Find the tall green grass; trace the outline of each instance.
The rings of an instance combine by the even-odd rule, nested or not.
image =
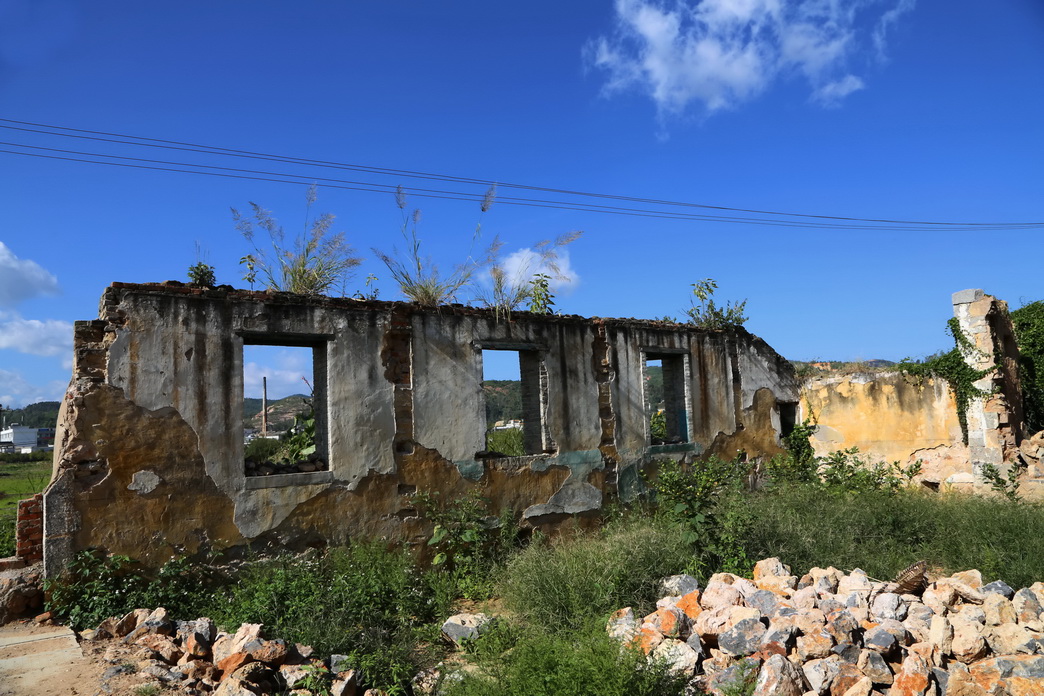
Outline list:
[[[791,485],[753,494],[744,502],[752,512],[744,543],[748,557],[755,559],[778,555],[798,573],[813,566],[833,566],[848,570],[859,566],[874,578],[889,579],[911,563],[923,560],[942,572],[978,568],[988,580],[1001,579],[1017,589],[1044,579],[1044,507],[1035,503],[1016,503],[1000,498],[988,498],[952,493],[939,494],[908,488],[893,492],[868,490],[857,494],[830,492],[814,486]]]
[[[509,562],[503,573],[500,588],[505,604],[525,622],[552,631],[574,631],[583,629],[593,621],[603,622],[607,614],[623,606],[633,606],[638,611],[645,611],[655,604],[660,579],[684,570],[692,558],[692,550],[681,527],[649,518],[637,516],[609,525],[605,529],[574,538],[530,545]]]

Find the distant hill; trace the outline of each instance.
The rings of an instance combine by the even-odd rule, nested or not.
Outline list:
[[[3,410],[3,419],[8,425],[17,424],[32,428],[56,428],[60,402],[56,401],[47,401],[28,405],[21,409]]]
[[[299,394],[286,397],[279,400],[269,400],[268,407],[268,426],[270,431],[284,431],[293,425],[295,415],[310,411],[310,397]],[[245,398],[243,403],[244,415],[244,428],[261,429],[262,423],[261,411],[262,407],[262,398]]]
[[[517,380],[488,380],[483,382],[483,388],[486,404],[486,411],[487,427],[492,426],[496,421],[522,419],[521,393],[521,383]]]

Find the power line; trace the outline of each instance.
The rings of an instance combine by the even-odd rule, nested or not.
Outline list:
[[[950,222],[883,219],[820,215],[748,209],[542,187],[415,171],[358,165],[278,155],[177,141],[66,127],[0,118],[0,128],[32,133],[105,142],[136,147],[140,146],[269,161],[394,176],[554,193],[562,195],[594,198],[658,206],[692,208],[834,222],[818,222],[699,214],[604,205],[572,201],[551,201],[543,199],[498,196],[497,201],[505,204],[672,219],[778,226],[857,230],[861,229],[905,231],[998,231],[1042,228],[1044,223]],[[217,171],[203,172],[183,168],[187,167],[234,172],[226,177],[292,183],[324,181],[327,187],[374,192],[386,192],[395,188],[391,185],[284,173],[84,152],[12,143],[3,143],[11,146],[86,156],[126,160],[126,162],[103,162],[6,150],[1,152],[53,159],[166,171],[222,176]],[[410,187],[410,195],[453,200],[481,200],[481,194]],[[172,165],[168,167],[133,165],[128,162]]]
[[[500,199],[503,204],[664,219],[696,221],[709,221],[770,226],[846,230],[907,231],[942,231],[937,228],[904,226],[884,226],[735,218],[598,206],[581,207],[552,201]],[[119,159],[129,159],[153,164],[136,164],[125,162],[97,161],[80,158],[0,149],[0,153],[66,161],[158,171],[204,175],[217,177],[302,185],[314,183],[313,178],[300,175],[180,163],[107,155],[83,154]],[[389,185],[361,182],[344,182],[357,184],[323,183],[325,188],[381,193],[389,193],[392,189]],[[411,189],[409,194],[427,198],[476,202],[481,201],[483,196],[461,192],[426,193]],[[979,231],[995,229],[980,227],[970,228],[950,227],[946,231]],[[223,172],[189,170],[183,167],[191,167],[227,170]],[[53,148],[17,145],[23,147],[63,152]],[[1016,229],[1032,229],[1028,225]],[[154,166],[167,163],[174,166]],[[1011,230],[1011,225],[1000,229]],[[72,154],[79,154],[73,151],[63,151]],[[262,174],[268,176],[256,176],[251,174]]]

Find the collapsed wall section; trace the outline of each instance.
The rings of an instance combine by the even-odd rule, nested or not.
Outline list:
[[[429,310],[410,304],[218,289],[201,291],[174,283],[137,285],[115,283],[103,295],[99,320],[76,323],[74,375],[60,413],[53,478],[44,495],[44,551],[47,573],[54,575],[81,549],[98,547],[156,564],[175,554],[339,544],[360,536],[416,541],[431,533],[417,512],[414,492],[429,491],[451,501],[474,490],[489,500],[490,511],[517,510],[525,524],[547,530],[594,523],[607,497],[629,498],[640,486],[639,468],[660,457],[691,458],[707,453],[762,455],[779,452],[780,406],[797,401],[797,388],[790,365],[763,342],[743,330],[708,332],[677,324],[513,313],[509,321],[491,311],[453,305]],[[248,475],[244,465],[244,345],[292,346],[312,350],[317,465],[274,475]],[[508,457],[486,451],[482,356],[489,349],[518,353],[522,383],[524,456]],[[662,361],[671,436],[664,443],[652,440],[644,371],[649,360]]]

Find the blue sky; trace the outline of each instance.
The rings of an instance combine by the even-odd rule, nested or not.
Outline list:
[[[738,208],[876,219],[1000,223],[1044,222],[1044,3],[1034,0],[983,3],[966,0],[705,0],[701,3],[643,0],[502,3],[409,1],[299,2],[241,0],[134,3],[121,0],[0,0],[0,118],[398,170],[431,172],[474,179]],[[563,197],[503,188],[482,223],[485,241],[499,235],[506,255],[574,229],[585,234],[567,249],[573,282],[559,289],[557,305],[565,313],[630,317],[682,316],[693,281],[716,278],[719,299],[747,299],[748,327],[789,359],[898,359],[946,348],[951,292],[979,286],[1016,306],[1044,296],[1038,268],[1044,228],[994,231],[847,230],[637,217],[506,204],[506,196]],[[115,167],[0,153],[0,402],[8,406],[60,398],[69,377],[72,320],[95,318],[100,292],[112,281],[184,280],[199,243],[221,282],[245,287],[237,261],[251,249],[233,227],[228,208],[262,203],[293,233],[303,221],[307,186]],[[300,182],[326,176],[391,186],[443,188],[480,196],[485,187],[146,148],[0,128],[0,150],[56,155],[47,148],[294,173]],[[370,248],[388,251],[399,241],[400,216],[392,194],[319,187],[316,211],[336,214],[336,226],[365,258],[349,293],[374,273],[383,300],[399,293]],[[423,210],[418,234],[434,259],[449,268],[466,256],[479,212],[477,202],[425,199],[411,193],[408,203]]]

